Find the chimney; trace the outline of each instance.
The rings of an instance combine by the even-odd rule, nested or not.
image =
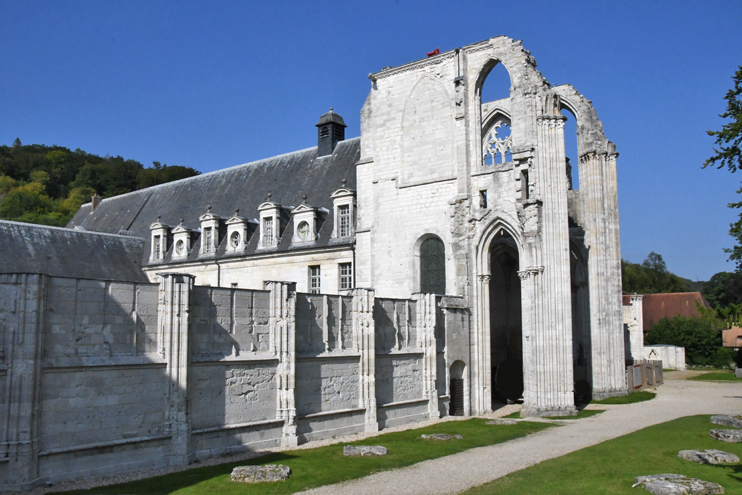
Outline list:
[[[91,211],[95,211],[95,210],[101,202],[102,200],[100,196],[96,193],[92,196],[91,201]]]
[[[346,127],[341,116],[334,112],[331,107],[330,111],[321,116],[319,121],[316,125],[318,128],[318,158],[332,154],[338,142],[344,140],[344,131]]]

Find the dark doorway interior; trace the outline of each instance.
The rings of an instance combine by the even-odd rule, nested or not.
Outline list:
[[[520,279],[518,275],[519,261],[517,247],[512,237],[501,231],[491,249],[490,310],[490,344],[493,388],[492,400],[494,409],[499,404],[516,401],[522,396],[523,388],[522,355],[522,320]]]

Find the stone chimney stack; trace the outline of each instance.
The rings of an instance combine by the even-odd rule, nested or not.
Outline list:
[[[92,196],[91,201],[91,211],[95,211],[95,210],[101,202],[102,198],[96,193]]]

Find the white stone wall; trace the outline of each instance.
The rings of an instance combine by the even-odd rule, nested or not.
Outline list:
[[[675,370],[683,370],[687,369],[685,358],[685,351],[684,347],[681,347],[669,345],[656,345],[652,346],[644,346],[644,359],[649,360],[661,360],[663,368]]]

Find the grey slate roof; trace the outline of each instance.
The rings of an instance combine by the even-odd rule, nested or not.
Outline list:
[[[287,206],[301,205],[303,195],[307,195],[306,204],[329,210],[328,214],[320,215],[321,225],[317,242],[312,247],[320,247],[332,244],[333,206],[331,194],[342,186],[344,178],[348,189],[356,189],[355,165],[360,156],[360,137],[339,142],[332,155],[317,158],[317,147],[277,156],[109,198],[103,199],[93,213],[89,203],[82,206],[67,226],[81,226],[88,230],[116,234],[122,230],[131,231],[133,235],[146,239],[142,263],[147,264],[150,248],[150,226],[159,216],[162,223],[177,226],[182,218],[185,227],[195,230],[200,227],[199,216],[207,212],[208,205],[212,206],[211,212],[228,219],[238,207],[240,216],[250,219],[259,218],[257,207],[267,200],[267,194],[271,193],[271,201]],[[290,222],[276,251],[288,251],[293,228]],[[193,251],[187,261],[196,259],[199,245],[198,232],[192,232]],[[258,235],[255,231],[244,255],[254,254]],[[218,259],[223,253],[227,240],[222,238],[222,245],[215,255]],[[170,252],[163,262],[169,262]]]
[[[0,221],[0,273],[33,273],[61,277],[134,282],[150,282],[140,267],[144,245],[144,239],[124,236],[103,234],[30,224],[5,221]]]

